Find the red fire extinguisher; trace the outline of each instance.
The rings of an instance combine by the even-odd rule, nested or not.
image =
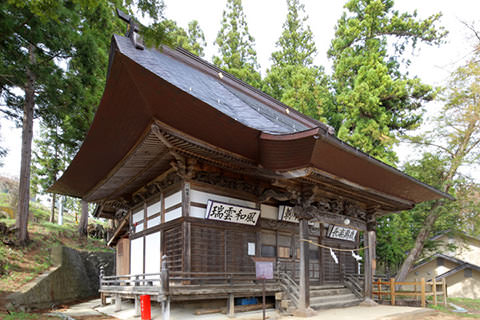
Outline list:
[[[151,320],[151,307],[150,296],[148,295],[141,295],[140,298],[141,319],[142,320]]]

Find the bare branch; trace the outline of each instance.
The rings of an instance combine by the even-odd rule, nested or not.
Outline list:
[[[418,142],[416,141],[406,140],[405,142],[412,144],[418,145],[422,145],[435,147],[440,149],[444,151],[453,157],[454,155],[454,153],[449,149],[440,145],[431,142],[425,141]]]

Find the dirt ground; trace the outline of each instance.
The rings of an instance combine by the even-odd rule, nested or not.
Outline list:
[[[58,320],[61,318],[57,317],[49,316],[45,314],[36,313],[32,313],[27,316],[18,316],[19,319],[38,320]],[[105,316],[101,315],[103,316],[93,316],[79,317],[75,317],[75,320],[117,320],[119,319],[113,317]],[[0,319],[5,319],[8,315],[7,313],[1,312],[0,313]],[[10,319],[15,319],[15,316],[10,316]]]
[[[451,320],[470,319],[470,317],[462,316],[464,317],[453,314],[450,314],[442,312],[432,310],[432,312],[427,314],[422,315],[420,314],[411,314],[401,315],[393,317],[389,317],[381,318],[381,320]]]

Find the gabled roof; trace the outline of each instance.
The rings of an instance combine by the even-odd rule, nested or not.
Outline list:
[[[424,259],[415,265],[409,272],[412,272],[421,267],[437,259],[443,259],[451,262],[457,264],[456,268],[451,269],[444,273],[436,276],[436,280],[441,280],[442,278],[446,278],[462,270],[466,269],[470,269],[475,270],[480,272],[480,266],[466,262],[466,261],[450,256],[439,253],[436,254]]]
[[[448,277],[457,273],[465,269],[471,269],[480,272],[480,266],[468,263],[464,263],[440,275],[436,276],[435,280],[440,280],[444,278],[448,278]]]
[[[409,271],[413,271],[439,258],[452,262],[459,265],[465,264],[466,262],[460,259],[450,256],[439,253],[436,253],[432,255],[431,256],[421,260],[421,261],[414,265],[414,267]]]
[[[384,211],[394,211],[412,208],[415,203],[440,198],[453,198],[352,147],[335,137],[331,127],[305,116],[184,50],[166,48],[141,50],[128,38],[115,35],[112,40],[108,75],[105,91],[86,139],[67,170],[51,189],[55,192],[83,198],[89,202],[118,198],[147,183],[169,168],[172,150],[245,173],[272,178],[305,179],[344,196],[368,202]]]

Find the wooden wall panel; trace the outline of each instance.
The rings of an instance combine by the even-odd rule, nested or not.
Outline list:
[[[168,267],[170,271],[183,271],[183,249],[184,245],[183,240],[183,231],[181,225],[166,230],[164,231],[165,237],[165,247],[164,251],[168,258],[167,259]]]
[[[191,225],[191,268],[192,272],[225,272],[225,261],[224,254],[225,256],[224,230],[216,228],[196,225]]]
[[[129,243],[130,245],[129,239],[123,239],[119,240],[116,247],[116,274],[119,275],[126,275],[130,273],[130,248]]]
[[[227,269],[228,272],[255,272],[254,262],[248,254],[248,242],[256,243],[256,234],[253,232],[248,232],[233,230],[226,230],[226,239]]]

